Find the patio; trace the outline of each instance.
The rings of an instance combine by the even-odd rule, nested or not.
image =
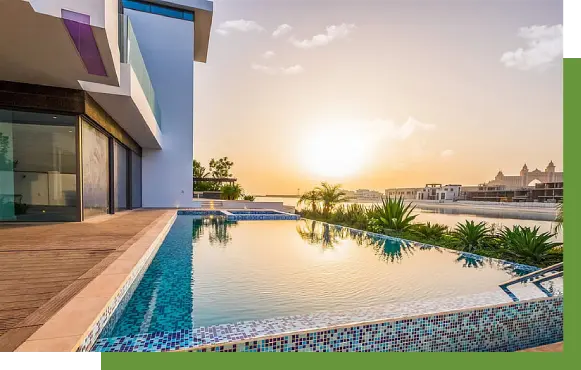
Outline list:
[[[13,351],[117,258],[155,223],[166,211],[162,210],[134,210],[110,216],[103,216],[81,223],[35,224],[10,224],[0,225],[0,351]]]

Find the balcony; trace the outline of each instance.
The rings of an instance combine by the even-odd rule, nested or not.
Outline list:
[[[82,88],[89,93],[98,104],[141,146],[148,149],[161,149],[161,129],[162,115],[149,74],[130,21],[126,15],[119,15],[119,29],[118,38],[120,61],[120,83],[118,87],[84,81],[80,81]]]
[[[137,41],[131,22],[126,15],[119,14],[119,46],[121,63],[125,63],[130,64],[142,88],[150,107],[154,114],[158,125],[161,130],[161,110],[157,101],[154,89]]]

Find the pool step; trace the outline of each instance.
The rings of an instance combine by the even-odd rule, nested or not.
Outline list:
[[[206,209],[222,209],[223,207],[223,202],[220,200],[203,200],[198,203],[199,205],[200,206],[195,208]]]

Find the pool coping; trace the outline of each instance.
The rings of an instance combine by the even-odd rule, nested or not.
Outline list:
[[[169,210],[153,221],[145,232],[114,261],[46,322],[14,351],[19,352],[66,352],[84,350],[91,348],[100,331],[127,291],[134,282],[137,275],[146,268],[167,235],[177,216],[177,210]]]
[[[177,211],[177,215],[202,216],[223,216],[229,221],[263,220],[298,220],[302,217],[299,215],[272,209],[250,209],[238,208],[216,209],[196,209],[184,208]],[[252,212],[252,213],[241,214],[231,213],[239,211]],[[270,213],[263,213],[268,212]]]

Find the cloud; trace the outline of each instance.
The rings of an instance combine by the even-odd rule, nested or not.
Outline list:
[[[242,19],[237,20],[233,20],[227,21],[221,23],[216,30],[216,33],[223,35],[228,35],[231,31],[245,32],[256,31],[260,32],[265,30],[263,27],[254,21],[250,21]]]
[[[310,39],[300,40],[293,38],[290,40],[293,45],[299,48],[307,49],[321,46],[325,46],[334,40],[344,38],[348,36],[355,28],[355,24],[348,24],[344,23],[340,25],[336,25],[326,26],[326,34],[318,34],[314,36]]]
[[[300,65],[289,66],[291,67],[282,68],[280,69],[282,74],[287,75],[294,75],[302,73],[304,70],[304,68]]]
[[[272,36],[275,38],[282,36],[288,33],[292,30],[292,26],[291,26],[287,24],[281,24],[273,31]]]
[[[445,149],[447,150],[443,150],[440,155],[445,158],[453,156],[455,154],[453,150],[449,149]]]
[[[277,74],[286,75],[294,75],[302,73],[305,69],[300,65],[296,65],[288,67],[272,67],[254,63],[251,66],[252,69],[258,71],[271,75],[279,75]]]
[[[562,57],[563,49],[562,36],[563,38],[563,28],[561,24],[549,26],[545,25],[540,26],[536,25],[529,27],[523,27],[519,29],[518,36],[526,42],[526,47],[506,52],[501,56],[500,60],[507,68],[516,68],[522,70],[544,70],[560,61]]]
[[[422,132],[433,131],[436,127],[436,125],[421,122],[413,117],[409,117],[404,123],[400,123],[387,119],[379,119],[357,122],[360,131],[364,131],[372,133],[370,140],[378,140],[382,142],[386,140],[395,141],[404,141],[413,135]]]
[[[266,51],[266,52],[262,54],[262,57],[266,59],[267,59],[271,58],[275,56],[275,52],[271,51]]]

